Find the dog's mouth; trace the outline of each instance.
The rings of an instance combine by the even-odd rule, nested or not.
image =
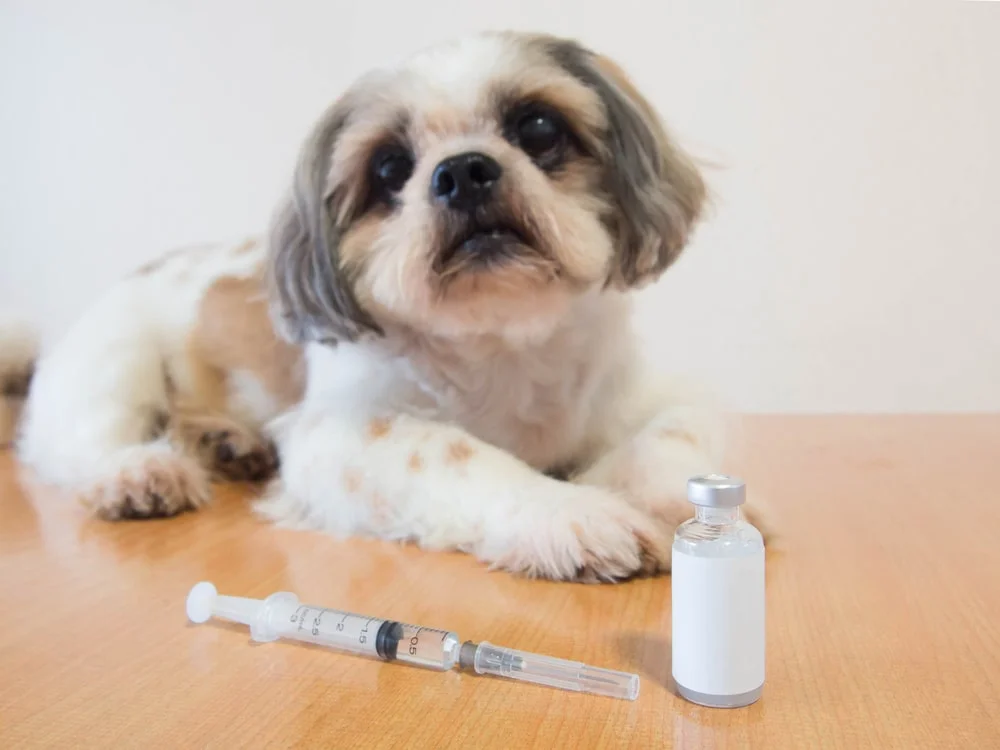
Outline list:
[[[483,269],[502,264],[517,258],[530,249],[531,243],[522,231],[513,225],[505,223],[471,223],[450,242],[444,248],[436,260],[435,265],[439,271],[450,271]]]

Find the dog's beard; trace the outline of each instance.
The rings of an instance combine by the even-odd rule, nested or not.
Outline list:
[[[530,228],[494,207],[482,207],[470,215],[448,214],[442,217],[438,242],[438,250],[432,262],[432,270],[445,284],[459,276],[467,274],[512,273],[518,276],[530,275],[543,279],[555,278],[558,274],[556,261],[546,252],[544,243]]]

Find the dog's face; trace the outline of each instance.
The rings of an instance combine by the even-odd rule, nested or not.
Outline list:
[[[380,333],[386,325],[400,325],[443,336],[543,330],[562,318],[574,297],[600,287],[628,288],[657,277],[680,252],[701,209],[705,189],[696,168],[670,141],[655,114],[616,65],[569,41],[537,35],[501,33],[476,36],[426,51],[396,70],[373,73],[359,81],[324,115],[301,152],[291,197],[277,215],[270,237],[269,281],[283,330],[291,339],[330,341]]]

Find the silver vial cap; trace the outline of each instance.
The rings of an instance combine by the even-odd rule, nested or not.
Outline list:
[[[691,503],[699,506],[721,508],[732,508],[742,505],[745,501],[745,483],[737,478],[719,474],[710,474],[691,478],[688,482],[688,498]]]

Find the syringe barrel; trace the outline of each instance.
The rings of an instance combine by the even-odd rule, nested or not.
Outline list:
[[[460,642],[456,634],[446,631],[412,625],[333,609],[301,604],[295,594],[280,591],[264,600],[261,615],[251,626],[251,635],[255,640],[268,641],[280,638],[292,639],[374,657],[389,661],[399,661],[428,668],[442,670],[450,669],[457,660]]]

